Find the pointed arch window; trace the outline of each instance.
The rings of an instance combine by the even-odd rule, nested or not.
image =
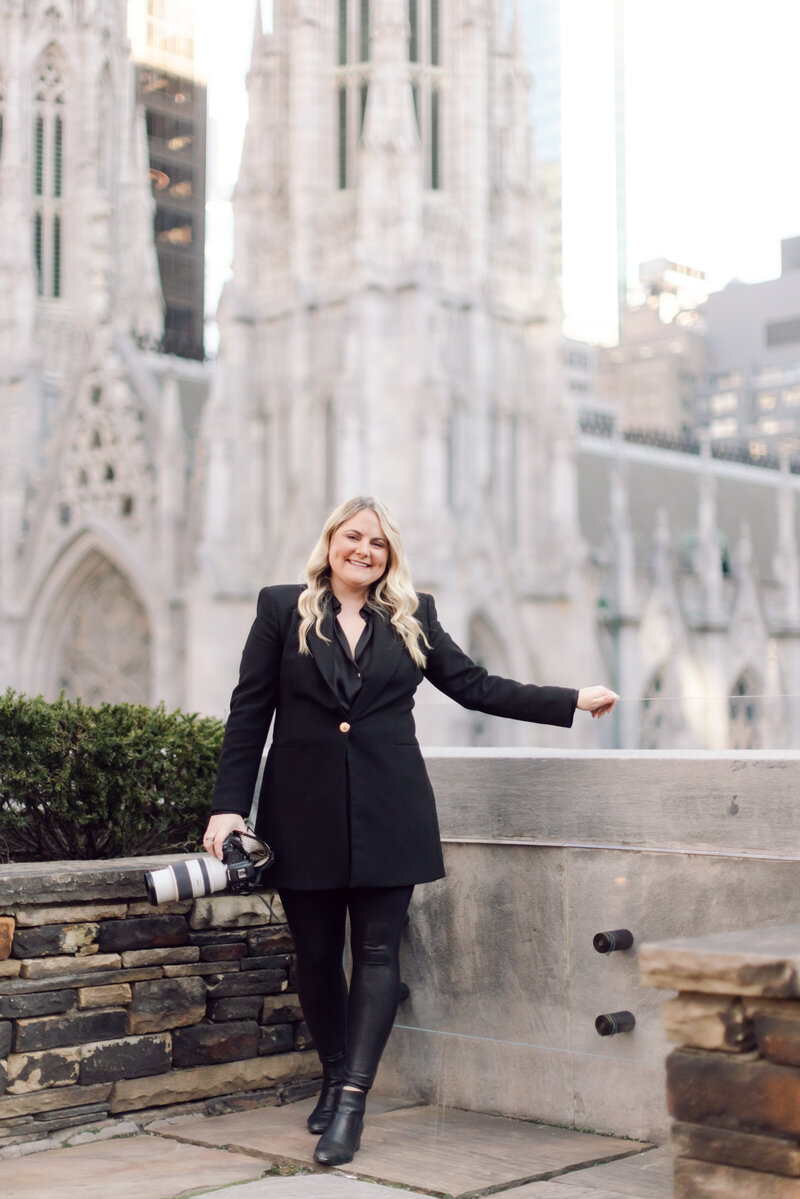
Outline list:
[[[60,298],[61,294],[61,217],[57,212],[53,218],[53,237],[52,260],[52,294],[54,298]]]
[[[360,5],[360,36],[359,57],[361,62],[365,62],[369,60],[370,54],[370,0],[361,0]]]
[[[38,114],[35,123],[34,146],[34,191],[36,196],[43,196],[44,162],[44,118]]]
[[[43,225],[43,218],[41,212],[34,213],[34,254],[35,268],[37,283],[37,293],[40,297],[44,294],[43,279],[42,231]]]
[[[53,196],[61,199],[62,191],[63,142],[63,117],[57,113],[54,123],[53,168]]]
[[[337,182],[340,189],[351,187],[354,180],[355,159],[358,143],[362,134],[367,103],[370,73],[371,0],[338,0],[336,39],[336,56]]]
[[[442,62],[441,16],[439,0],[408,0],[409,42],[409,60],[412,65],[412,89],[417,127],[422,145],[426,187],[433,191],[442,187],[442,159],[441,152],[442,136]]]
[[[65,192],[66,104],[66,81],[63,60],[56,46],[51,44],[40,56],[34,68],[33,141],[33,175],[32,186],[34,197],[33,230],[33,248],[38,296],[59,299],[63,291],[63,238],[64,218],[62,204]]]

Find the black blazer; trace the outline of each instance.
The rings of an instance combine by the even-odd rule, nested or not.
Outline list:
[[[259,799],[256,830],[276,852],[269,883],[296,889],[326,889],[347,886],[391,886],[430,881],[444,875],[434,796],[416,737],[413,715],[414,693],[424,677],[465,707],[500,716],[570,727],[579,694],[574,689],[526,685],[491,675],[474,663],[440,627],[431,595],[420,594],[416,616],[430,643],[424,672],[414,662],[392,626],[376,614],[374,621],[371,666],[351,710],[340,705],[333,686],[333,614],[328,614],[330,642],[326,644],[312,629],[308,638],[310,656],[299,653],[297,602],[302,586],[265,587],[259,595],[257,615],[244,648],[238,684],[233,692],[220,760],[212,811],[248,813],[269,724],[275,713],[275,725]]]

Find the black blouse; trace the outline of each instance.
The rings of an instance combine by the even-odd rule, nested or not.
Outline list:
[[[349,710],[358,695],[371,662],[373,623],[376,614],[367,606],[361,608],[360,615],[366,622],[353,654],[345,634],[338,620],[341,604],[335,595],[331,594],[331,606],[337,651],[334,655],[334,680],[337,697],[344,708]]]

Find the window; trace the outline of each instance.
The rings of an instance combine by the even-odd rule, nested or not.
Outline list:
[[[56,299],[62,297],[63,267],[63,222],[62,201],[66,188],[65,167],[66,125],[65,115],[66,97],[65,74],[61,54],[52,43],[40,56],[34,68],[33,138],[33,173],[32,188],[34,196],[33,227],[33,246],[38,296]]]
[[[716,414],[720,414],[735,411],[738,405],[738,398],[735,392],[724,392],[713,396],[711,399],[711,410]]]
[[[765,394],[759,395],[758,402],[759,407],[763,410],[773,410],[776,406],[776,396],[773,394]]]
[[[800,405],[800,386],[784,389],[782,395],[783,403],[788,406],[795,406]]]
[[[44,157],[44,118],[40,115],[36,117],[35,128],[34,161],[34,192],[37,197],[43,195]]]
[[[409,62],[415,62],[419,61],[419,36],[418,15],[417,0],[409,0]]]
[[[442,187],[442,112],[440,7],[438,0],[408,0],[409,32],[409,60],[412,64],[412,90],[417,127],[423,149],[424,185],[433,191]]]
[[[44,292],[43,267],[42,244],[42,234],[43,220],[41,212],[34,213],[34,254],[35,268],[37,280],[37,295],[42,296]]]
[[[732,438],[737,436],[738,430],[738,423],[735,417],[725,419],[712,421],[710,427],[711,436],[714,438]]]
[[[61,218],[59,214],[55,214],[53,218],[53,248],[52,271],[52,294],[54,298],[59,298],[61,294]]]
[[[365,62],[369,60],[370,54],[370,0],[361,0],[360,5],[360,30],[359,57],[361,62]]]
[[[800,342],[800,317],[768,323],[765,327],[765,339],[767,347],[775,347]]]
[[[440,35],[439,4],[438,0],[430,0],[430,59],[431,65],[435,66],[440,65]]]
[[[339,0],[338,7],[336,93],[337,154],[337,183],[340,190],[351,187],[354,180],[355,159],[359,140],[362,134],[367,104],[369,77],[370,31],[370,0]]]

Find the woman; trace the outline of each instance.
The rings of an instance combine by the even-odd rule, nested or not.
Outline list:
[[[442,878],[444,871],[434,799],[415,734],[412,696],[424,677],[465,707],[500,716],[570,727],[576,706],[598,717],[612,710],[618,695],[602,686],[579,689],[525,685],[488,674],[457,647],[439,624],[431,595],[415,594],[398,529],[386,507],[372,498],[358,497],[339,506],[328,519],[307,564],[307,586],[273,586],[260,592],[257,615],[245,646],[225,732],[211,816],[204,838],[205,848],[220,858],[224,839],[232,830],[244,827],[272,714],[276,722],[260,795],[256,831],[276,852],[271,878],[280,895],[297,950],[299,998],[322,1064],[324,1087],[308,1122],[309,1131],[323,1134],[313,1155],[320,1164],[337,1165],[349,1161],[359,1146],[366,1097],[393,1024],[398,997],[400,936],[414,884]],[[350,912],[352,969],[349,993],[342,966],[346,915]]]

